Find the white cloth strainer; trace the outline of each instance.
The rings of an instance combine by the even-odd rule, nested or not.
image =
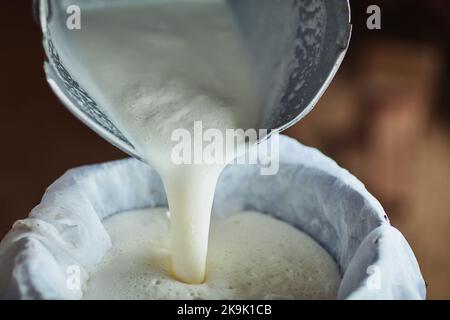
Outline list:
[[[252,209],[271,214],[303,230],[326,248],[336,260],[343,276],[338,295],[338,299],[425,299],[425,285],[415,257],[408,244],[400,232],[391,226],[379,202],[366,190],[361,182],[333,161],[314,149],[306,147],[287,137],[280,137],[280,172],[274,176],[261,176],[258,165],[235,165],[227,167],[220,179],[214,202],[214,215],[224,215],[243,209]],[[25,220],[17,221],[0,244],[0,299],[79,299],[82,295],[82,289],[72,282],[74,274],[79,273],[82,282],[87,279],[88,272],[99,262],[112,244],[102,224],[103,219],[126,210],[167,205],[161,181],[157,173],[148,166],[132,158],[103,164],[82,167],[70,170],[49,187],[40,203]]]

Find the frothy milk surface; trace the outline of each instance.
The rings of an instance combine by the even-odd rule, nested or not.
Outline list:
[[[171,139],[174,130],[181,128],[186,129],[193,133],[195,121],[201,120],[204,129],[213,128],[220,130],[255,127],[257,116],[256,111],[260,103],[250,65],[233,17],[225,0],[187,0],[183,1],[157,1],[142,5],[93,9],[83,13],[82,31],[68,32],[68,45],[75,76],[88,86],[92,96],[136,148],[139,154],[160,173],[163,181],[171,214],[171,266],[174,276],[179,280],[190,283],[200,283],[204,280],[211,210],[216,182],[226,162],[233,160],[236,155],[235,150],[228,150],[223,164],[213,165],[175,165],[171,158],[174,143]],[[243,139],[237,144],[243,147]]]
[[[254,212],[245,212],[218,219],[213,219],[211,225],[206,278],[203,284],[187,284],[174,280],[168,272],[171,254],[169,233],[170,225],[166,209],[158,208],[132,211],[118,214],[106,220],[104,225],[112,240],[113,246],[96,269],[91,275],[82,299],[282,299],[335,299],[340,282],[340,276],[335,262],[324,249],[307,235],[288,224],[270,216]]]

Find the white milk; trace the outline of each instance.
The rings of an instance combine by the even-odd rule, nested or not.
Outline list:
[[[81,31],[68,32],[72,64],[78,66],[74,72],[76,77],[83,78],[83,84],[87,84],[90,92],[112,120],[134,145],[140,155],[158,171],[164,183],[171,215],[171,266],[173,274],[177,279],[189,283],[200,283],[204,281],[211,210],[216,182],[224,165],[188,165],[176,166],[171,160],[171,152],[174,145],[170,138],[175,129],[184,128],[193,131],[194,121],[201,120],[204,129],[215,128],[222,130],[237,128],[253,128],[256,123],[256,111],[260,103],[246,53],[243,47],[231,13],[225,1],[213,0],[176,1],[155,2],[140,6],[83,11]],[[232,151],[225,155],[228,162],[236,156]],[[149,246],[148,251],[157,250]]]
[[[207,273],[205,282],[197,285],[187,284],[174,280],[168,272],[171,253],[169,234],[170,226],[166,213],[167,209],[145,209],[118,214],[106,220],[104,225],[114,244],[101,263],[92,274],[83,295],[83,299],[278,299],[282,298],[301,299],[335,299],[340,281],[340,277],[336,264],[326,251],[308,236],[286,223],[266,215],[253,212],[247,212],[212,221],[207,262]]]

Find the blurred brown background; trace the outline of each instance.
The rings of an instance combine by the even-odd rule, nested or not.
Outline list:
[[[47,186],[71,167],[125,157],[125,155],[95,134],[69,113],[62,105],[51,91],[46,81],[43,68],[44,56],[41,41],[41,31],[33,19],[31,1],[0,0],[0,37],[1,41],[0,58],[0,138],[2,142],[0,164],[0,238],[6,233],[15,220],[26,217],[28,213],[40,200]]]
[[[317,147],[360,178],[384,206],[393,224],[403,232],[417,256],[428,286],[428,298],[450,299],[450,169],[450,106],[449,65],[450,0],[412,0],[378,1],[352,0],[354,34],[349,53],[337,77],[315,110],[287,133],[304,143]],[[68,169],[76,166],[121,158],[125,155],[100,138],[66,111],[50,90],[44,77],[40,30],[33,21],[31,13],[31,1],[6,0],[0,3],[0,65],[0,138],[2,142],[0,165],[0,238],[4,235],[15,220],[25,217],[33,206],[38,203],[46,187]],[[366,27],[366,7],[377,3],[382,9],[382,29],[370,31]]]
[[[450,145],[449,114],[450,108],[449,61],[450,0],[392,0],[378,1],[352,0],[352,7],[354,31],[349,52],[336,78],[315,110],[288,132],[306,144],[317,147],[353,173],[365,183],[368,190],[380,200],[394,225],[405,235],[416,255],[428,286],[428,298],[450,298]],[[381,7],[381,30],[368,30],[366,9],[372,3]]]

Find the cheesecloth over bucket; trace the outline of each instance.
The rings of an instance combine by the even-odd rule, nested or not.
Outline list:
[[[215,194],[213,214],[221,216],[243,210],[255,210],[270,214],[289,223],[305,232],[321,244],[336,260],[342,275],[342,280],[337,299],[425,299],[425,285],[416,259],[410,247],[400,232],[391,226],[380,204],[353,175],[316,150],[302,145],[294,140],[280,136],[280,172],[273,176],[261,176],[259,165],[229,165],[222,174]],[[82,287],[71,285],[71,277],[75,271],[79,273],[82,283],[87,280],[89,271],[100,261],[111,245],[111,241],[102,224],[102,220],[121,212],[138,208],[168,206],[160,176],[149,166],[134,159],[123,160],[71,169],[48,188],[40,204],[34,208],[27,219],[17,221],[0,244],[0,299],[78,299],[82,297]]]

